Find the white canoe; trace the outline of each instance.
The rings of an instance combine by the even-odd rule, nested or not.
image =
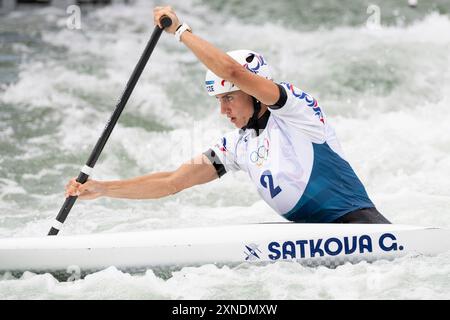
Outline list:
[[[210,263],[224,264],[268,262],[292,260],[309,265],[320,265],[335,266],[346,262],[371,261],[382,259],[392,259],[406,254],[433,255],[450,250],[450,230],[431,227],[422,227],[405,225],[345,224],[314,224],[269,223],[212,227],[157,230],[142,232],[93,234],[93,235],[49,236],[29,238],[0,238],[0,271],[23,271],[27,270],[36,272],[64,270],[71,266],[76,266],[82,270],[98,270],[113,266],[121,270],[135,270],[149,267],[199,265]]]

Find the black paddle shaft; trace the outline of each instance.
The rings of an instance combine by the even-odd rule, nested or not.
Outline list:
[[[130,78],[122,95],[111,117],[107,123],[88,160],[76,179],[76,181],[82,184],[86,182],[101,153],[119,118],[135,86],[163,31],[159,26],[155,26],[154,30],[148,43]],[[62,225],[65,221],[77,198],[77,196],[69,196],[65,201],[57,216],[54,224],[48,233],[48,235],[57,235]],[[163,16],[160,21],[163,28],[169,27],[172,23],[172,21],[168,16]]]

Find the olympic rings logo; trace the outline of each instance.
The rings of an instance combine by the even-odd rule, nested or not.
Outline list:
[[[258,166],[260,166],[268,159],[269,149],[269,142],[267,138],[265,138],[264,141],[263,145],[259,146],[257,150],[250,153],[250,161]]]

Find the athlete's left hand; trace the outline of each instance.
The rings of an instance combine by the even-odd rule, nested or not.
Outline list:
[[[174,10],[169,6],[164,6],[162,7],[155,7],[153,10],[154,17],[154,21],[155,25],[157,25],[161,28],[160,20],[163,15],[165,15],[171,18],[172,22],[171,26],[165,29],[166,32],[174,34],[180,24],[181,24]]]

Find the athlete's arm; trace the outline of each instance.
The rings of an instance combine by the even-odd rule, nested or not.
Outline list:
[[[246,93],[256,98],[264,104],[269,106],[275,104],[279,99],[279,90],[277,86],[273,81],[266,79],[251,72],[245,68],[225,53],[191,32],[184,32],[181,37],[182,42],[190,49],[205,66],[218,76],[233,83]]]
[[[273,82],[255,74],[246,69],[225,53],[214,46],[210,43],[196,35],[190,32],[183,32],[181,36],[181,40],[197,57],[206,67],[218,76],[237,85],[244,92],[256,98],[264,104],[270,106],[279,101],[280,93],[278,86]],[[175,33],[177,27],[180,23],[175,13],[171,7],[155,7],[154,14],[155,23],[157,24],[162,15],[167,15],[172,19],[173,25],[165,31],[171,33]]]
[[[66,185],[66,196],[77,196],[81,199],[94,199],[100,197],[106,197],[132,199],[156,199],[171,195],[193,186],[206,183],[218,178],[217,170],[206,156],[202,154],[183,164],[177,170],[170,172],[160,172],[125,180],[109,181],[104,181],[88,180],[85,184],[80,184],[73,179]]]

